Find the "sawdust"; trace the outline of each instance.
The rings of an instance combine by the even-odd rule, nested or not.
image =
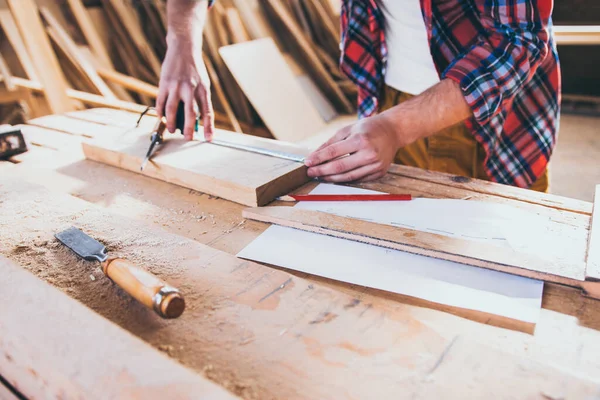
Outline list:
[[[0,181],[0,253],[105,317],[146,341],[172,358],[195,370],[244,399],[270,398],[267,388],[254,379],[255,372],[250,370],[240,373],[233,359],[233,350],[242,339],[248,341],[248,335],[242,331],[228,342],[221,338],[216,344],[207,339],[224,330],[235,332],[241,328],[215,315],[218,310],[231,304],[228,296],[216,294],[205,295],[214,288],[208,287],[201,290],[186,279],[181,265],[190,259],[189,240],[152,229],[141,223],[123,222],[122,218],[100,211],[81,200],[70,198],[67,205],[43,195],[21,196],[9,190],[4,192]],[[82,260],[57,240],[54,234],[74,225],[105,245],[110,256],[123,257],[150,271],[181,290],[186,300],[186,312],[176,320],[164,320],[129,296],[102,273],[99,263]],[[202,223],[212,224],[215,216],[200,214]],[[211,257],[197,264],[197,268],[205,268],[204,264],[211,264]],[[217,359],[209,359],[211,354],[222,355]]]

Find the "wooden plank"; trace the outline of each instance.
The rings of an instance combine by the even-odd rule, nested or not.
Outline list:
[[[65,53],[73,64],[90,83],[99,94],[111,100],[117,100],[116,96],[98,74],[94,66],[81,53],[77,45],[52,14],[49,9],[42,7],[40,11],[45,20],[49,25],[47,29],[50,36],[55,42]]]
[[[425,181],[468,190],[473,192],[492,195],[527,202],[534,204],[541,204],[547,207],[590,215],[591,213],[591,203],[575,199],[529,190],[507,185],[444,173],[430,171],[408,166],[393,164],[389,168],[388,173],[398,176],[403,176]]]
[[[1,181],[0,190],[3,206],[0,210],[0,228],[15,225],[14,229],[0,229],[0,252],[26,264],[25,268],[49,280],[76,299],[155,346],[164,348],[173,358],[198,371],[204,371],[216,382],[225,385],[244,398],[311,398],[328,400],[351,396],[355,398],[394,398],[401,392],[409,398],[448,398],[448,393],[458,390],[451,398],[536,397],[541,392],[553,398],[583,398],[597,391],[597,383],[580,377],[586,372],[560,369],[520,356],[490,349],[471,336],[455,337],[448,325],[433,329],[424,313],[418,318],[419,308],[380,299],[353,297],[281,271],[238,259],[230,255],[148,225],[104,212],[81,200],[33,188],[21,182]],[[53,233],[66,223],[78,226],[128,257],[134,258],[186,291],[189,312],[177,320],[163,321],[144,308],[134,306],[99,274],[93,282],[89,277],[92,266],[81,262],[54,242]],[[510,331],[502,331],[503,336],[511,335]],[[60,342],[59,349],[69,344]]]
[[[597,185],[595,192],[594,205],[592,218],[590,224],[590,232],[588,242],[587,267],[586,272],[586,276],[591,279],[600,281],[600,185]]]
[[[55,113],[70,111],[74,109],[73,103],[66,93],[68,87],[66,81],[45,31],[39,15],[37,6],[33,0],[7,0],[22,37],[28,49],[28,53],[36,66],[37,75],[42,86],[50,108]]]
[[[0,9],[0,25],[14,50],[28,78],[37,81],[39,80],[35,67],[21,36],[12,15],[10,11],[6,9]]]
[[[28,398],[95,398],[99,396],[106,398],[138,397],[142,398],[173,397],[193,399],[199,396],[222,399],[232,399],[237,398],[218,386],[170,359],[116,325],[106,320],[75,300],[4,258],[0,256],[0,272],[7,287],[0,291],[0,335],[2,339],[0,346],[5,362],[0,363],[0,373],[11,385]]]
[[[325,122],[302,88],[271,38],[267,38],[223,47],[219,51],[225,63],[252,104],[275,138],[286,141],[293,142],[305,139],[313,135],[325,127]]]
[[[232,7],[228,7],[225,11],[225,17],[227,24],[228,29],[233,43],[238,43],[245,42],[250,40],[250,36],[246,30],[239,13],[237,9]]]
[[[137,50],[157,79],[160,76],[161,64],[157,57],[148,43],[143,32],[139,18],[136,12],[130,7],[132,6],[121,0],[103,0],[105,7],[111,7],[115,14],[118,18],[122,26],[126,28],[128,35],[131,39]]]
[[[100,138],[96,141],[82,144],[87,158],[115,166],[202,192],[207,193],[246,205],[264,205],[281,195],[287,193],[308,181],[305,165],[299,163],[228,148],[198,141],[187,142],[179,135],[166,134],[165,140],[144,170],[140,173],[140,166],[148,149],[151,130],[146,127],[116,133],[107,138]],[[285,151],[297,149],[292,146],[273,141],[221,130],[216,130],[215,138]]]
[[[106,68],[112,69],[113,65],[106,47],[95,27],[82,1],[83,0],[67,0],[69,6],[76,20],[78,25],[91,49],[101,63]]]
[[[338,110],[348,113],[354,113],[354,107],[348,100],[321,63],[311,44],[304,36],[301,29],[280,1],[274,0],[266,0],[263,4],[269,7],[281,22],[282,26],[286,29],[290,37],[294,38],[299,51],[303,54],[304,61],[311,67],[306,69],[318,85],[324,90],[330,101],[338,107]]]
[[[133,91],[153,98],[156,98],[158,94],[158,87],[145,82],[136,78],[120,73],[109,68],[97,68],[97,73],[103,78],[107,80],[118,84]]]
[[[211,61],[207,55],[203,53],[203,57],[205,64],[210,80],[212,89],[215,93],[217,98],[220,102],[226,114],[230,121],[234,131],[242,133],[242,130],[239,122],[232,108],[221,84],[220,80],[216,71]]]
[[[581,287],[585,278],[585,267],[583,263],[550,261],[537,255],[519,252],[509,249],[452,237],[395,226],[380,224],[321,212],[290,207],[267,207],[244,210],[243,215],[246,218],[312,232],[341,238],[406,252],[433,257],[546,281]]]
[[[233,0],[233,3],[237,9],[252,39],[259,39],[273,36],[272,30],[260,10],[260,7],[257,0]]]

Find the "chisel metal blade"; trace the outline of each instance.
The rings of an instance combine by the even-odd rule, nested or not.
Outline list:
[[[97,261],[102,262],[106,261],[108,257],[105,246],[101,243],[94,239],[75,227],[70,228],[54,235],[63,244],[74,252],[80,257],[89,261]]]

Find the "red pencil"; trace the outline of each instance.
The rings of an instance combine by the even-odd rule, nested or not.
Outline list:
[[[289,195],[280,197],[279,200],[288,201],[407,201],[412,200],[412,195],[408,194],[329,194],[331,195],[325,194],[321,195],[315,194],[310,194],[306,195]]]

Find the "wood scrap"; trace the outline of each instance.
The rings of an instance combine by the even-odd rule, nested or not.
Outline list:
[[[43,92],[47,99],[51,110],[56,113],[70,111],[74,109],[74,104],[68,97],[66,93],[68,87],[64,76],[59,66],[58,61],[53,51],[48,38],[44,30],[42,22],[38,13],[38,8],[33,0],[7,0],[29,54],[34,64],[38,66],[36,70],[39,80],[43,86]]]
[[[303,164],[197,141],[187,142],[180,135],[174,136],[169,135],[154,155],[142,173],[151,177],[248,205],[263,205],[307,182],[306,168]],[[95,141],[83,144],[84,152],[87,158],[131,171],[140,173],[140,166],[148,148],[148,142],[152,128],[143,127],[110,135],[104,135]],[[248,144],[263,148],[268,147],[281,151],[295,147],[264,139],[251,137],[221,130],[217,130],[213,136],[217,139]],[[201,130],[198,135],[203,135]]]

